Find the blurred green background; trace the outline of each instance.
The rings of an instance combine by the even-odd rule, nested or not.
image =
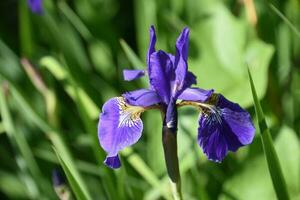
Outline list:
[[[157,48],[174,53],[176,39],[182,28],[187,25],[190,29],[189,68],[198,78],[198,86],[207,89],[213,88],[218,92],[248,109],[256,123],[251,92],[246,69],[248,62],[272,134],[291,198],[295,200],[300,200],[300,31],[300,0],[265,1],[255,0],[126,0],[44,0],[44,13],[40,15],[31,13],[25,0],[1,0],[0,5],[0,82],[1,86],[0,105],[1,116],[0,129],[0,199],[59,199],[52,186],[52,171],[60,167],[59,162],[73,174],[83,192],[92,199],[170,199],[171,195],[165,168],[161,138],[161,121],[159,112],[151,111],[143,114],[144,127],[143,136],[137,144],[121,153],[122,167],[117,170],[111,170],[102,164],[105,154],[97,142],[97,121],[102,105],[109,98],[129,91],[148,86],[146,77],[130,83],[122,80],[122,70],[126,68],[137,69],[144,69],[149,38],[148,30],[150,25],[155,25],[158,39]],[[179,111],[179,120],[178,143],[183,195],[188,200],[198,199],[203,200],[271,200],[276,198],[264,156],[258,131],[253,143],[249,146],[242,148],[236,153],[230,153],[221,164],[209,162],[196,142],[198,113],[188,108]]]

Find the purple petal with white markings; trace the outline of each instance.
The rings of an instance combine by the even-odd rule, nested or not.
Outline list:
[[[211,107],[204,110],[200,117],[199,121],[198,136],[198,142],[209,159],[217,162],[221,162],[227,154],[228,150],[233,152],[242,146],[246,145],[251,143],[254,137],[255,133],[255,129],[251,120],[249,113],[243,109],[237,104],[231,102],[221,95],[218,95],[216,105],[210,105]]]
[[[137,142],[141,135],[143,128],[143,124],[140,118],[140,113],[144,111],[142,107],[128,105],[125,101],[123,97],[116,97],[110,99],[103,105],[102,112],[99,117],[98,130],[98,136],[101,147],[107,152],[109,158],[117,156],[118,152],[126,147],[130,146]],[[107,160],[106,164],[107,163],[111,163],[111,160]]]

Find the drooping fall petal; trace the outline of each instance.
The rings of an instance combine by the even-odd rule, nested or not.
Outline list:
[[[237,104],[231,102],[221,95],[218,95],[216,103],[202,113],[199,120],[198,137],[198,142],[209,159],[218,162],[222,161],[229,151],[235,151],[239,148],[243,146],[251,143],[255,134],[255,129],[252,123],[249,113],[243,109]]]
[[[118,159],[118,152],[126,147],[130,146],[137,142],[141,135],[143,128],[143,124],[140,118],[140,115],[143,110],[142,107],[128,105],[125,101],[123,97],[116,97],[109,100],[103,105],[102,112],[100,115],[98,126],[98,136],[101,147],[107,152],[107,157],[105,163],[110,167],[115,168],[120,166]]]

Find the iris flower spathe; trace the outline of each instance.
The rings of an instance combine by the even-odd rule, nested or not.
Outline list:
[[[175,55],[159,50],[155,51],[156,35],[153,25],[150,28],[150,40],[147,58],[147,70],[124,70],[124,79],[130,81],[148,74],[149,78],[149,89],[141,89],[125,93],[120,97],[115,97],[108,100],[103,106],[98,125],[98,135],[100,144],[107,153],[105,164],[112,168],[117,168],[121,166],[118,154],[122,149],[137,142],[141,136],[143,128],[143,124],[140,116],[144,111],[157,108],[161,110],[164,116],[163,122],[163,126],[171,130],[172,133],[176,134],[177,126],[177,108],[182,106],[189,105],[196,106],[200,110],[198,134],[198,144],[202,147],[203,151],[209,159],[217,162],[221,162],[229,151],[235,151],[240,147],[248,144],[252,142],[254,136],[255,130],[248,112],[243,109],[237,104],[231,102],[220,94],[214,93],[214,90],[205,90],[200,88],[190,87],[196,83],[196,77],[193,73],[188,71],[188,65],[187,61],[188,55],[189,29],[184,27],[176,42],[176,51]]]

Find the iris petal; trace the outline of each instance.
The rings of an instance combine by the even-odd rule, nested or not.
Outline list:
[[[206,101],[210,98],[213,93],[214,90],[206,90],[199,88],[187,88],[178,96],[178,100],[179,99],[183,100],[188,101],[205,102]]]
[[[186,81],[187,70],[188,66],[187,65],[188,47],[189,43],[189,29],[185,28],[181,33],[178,38],[176,42],[176,46],[175,63],[175,73],[176,75],[174,83],[172,87],[173,87],[172,92],[172,96],[176,96],[177,94],[178,93],[185,89],[184,87],[188,87],[191,85],[186,84],[185,79]]]
[[[145,70],[131,70],[125,69],[124,71],[123,69],[123,74],[124,80],[129,81],[139,78],[145,75]]]
[[[186,75],[184,84],[184,88],[188,88],[189,87],[193,84],[197,84],[197,80],[195,79],[197,78],[193,73],[188,71]]]
[[[188,54],[189,36],[189,30],[188,28],[184,28],[177,39],[176,44],[176,55],[178,60],[180,56],[183,60],[187,61]]]
[[[103,162],[109,167],[115,169],[121,167],[121,163],[118,155],[110,157],[106,157],[105,161]]]
[[[204,111],[199,120],[198,137],[198,142],[209,159],[219,162],[223,160],[226,155],[228,150],[231,151],[235,151],[242,146],[246,145],[252,142],[255,134],[255,129],[252,123],[249,113],[243,109],[237,104],[231,102],[221,95],[218,95],[216,105],[211,106],[211,108]]]
[[[156,36],[155,29],[153,25],[150,28],[149,32],[150,34],[150,38],[149,45],[148,49],[147,58],[148,71],[149,71],[150,65],[150,60],[151,54],[155,52]]]
[[[147,89],[140,89],[138,90],[137,90],[125,93],[123,96],[125,98],[126,102],[130,104],[131,105],[146,107],[149,106],[159,103],[161,101],[159,97],[155,91]]]
[[[117,163],[116,158],[118,152],[124,148],[136,143],[141,136],[143,124],[140,118],[140,114],[144,108],[136,106],[131,106],[126,103],[123,97],[116,97],[109,100],[103,105],[102,112],[100,115],[98,126],[98,136],[101,147],[108,153],[107,158],[105,162],[110,167],[111,163]]]
[[[172,62],[168,54],[162,51],[157,51],[159,52],[156,52],[151,55],[150,64],[150,68],[149,75],[150,83],[161,99],[164,103],[168,104],[170,100],[170,81],[173,75],[173,71],[172,69],[173,67]]]
[[[198,141],[199,145],[203,148],[203,152],[205,153],[209,160],[211,160],[217,162],[221,162],[226,155],[228,150],[228,146],[223,134],[220,129],[209,125],[209,122],[206,121],[205,117],[201,117],[199,124],[200,125],[199,130]]]

